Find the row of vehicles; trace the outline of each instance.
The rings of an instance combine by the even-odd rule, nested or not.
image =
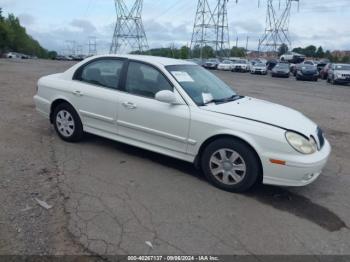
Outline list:
[[[279,60],[274,60],[256,59],[250,61],[246,59],[226,59],[222,61],[214,58],[198,64],[202,65],[205,68],[211,70],[219,70],[237,72],[249,72],[252,74],[268,75],[269,71],[272,77],[284,77],[289,78],[292,74],[297,81],[303,80],[312,81],[318,81],[320,78],[326,80],[330,83],[334,84],[343,83],[350,83],[350,64],[342,64],[330,63],[330,61],[325,59],[320,61],[305,60],[305,57],[294,55],[294,59],[291,59],[286,56]],[[297,61],[300,63],[294,64],[287,61]]]
[[[218,59],[212,58],[214,59],[209,59],[202,64],[203,67],[207,69],[216,70],[230,71],[237,72],[249,72],[251,69],[251,64],[248,60],[244,59],[228,59],[221,61]]]
[[[10,53],[6,53],[2,56],[5,58],[10,59],[37,59],[37,57],[35,56],[28,55],[20,53],[14,52],[8,52]]]

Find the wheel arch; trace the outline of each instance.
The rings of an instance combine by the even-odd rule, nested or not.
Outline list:
[[[49,114],[51,124],[52,124],[54,120],[53,117],[54,117],[53,115],[54,111],[56,108],[58,106],[63,103],[69,104],[77,113],[79,115],[78,111],[75,108],[67,99],[63,98],[59,98],[55,99],[51,104],[50,109],[50,116]]]
[[[252,143],[247,141],[249,139],[245,139],[239,136],[232,134],[217,134],[212,136],[203,142],[200,147],[198,151],[198,153],[195,159],[195,163],[194,163],[196,168],[200,169],[200,166],[201,158],[206,147],[211,143],[216,140],[224,138],[229,138],[238,140],[242,142],[248,146],[254,153],[259,165],[260,170],[260,174],[259,182],[262,182],[263,178],[264,171],[261,159],[257,151],[253,145],[252,147]]]

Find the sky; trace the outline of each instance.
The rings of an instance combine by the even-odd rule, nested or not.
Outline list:
[[[47,49],[62,52],[70,45],[67,41],[73,41],[82,46],[84,53],[88,48],[88,40],[90,36],[96,36],[98,53],[107,53],[112,39],[116,18],[114,0],[0,0],[0,5],[3,9],[4,14],[13,13],[20,18],[21,22],[27,29],[28,33],[40,42]],[[350,0],[300,0],[300,8],[295,3],[292,10],[289,30],[293,47],[312,45],[321,46],[325,49],[336,50],[350,50]],[[143,22],[150,48],[168,47],[172,44],[178,46],[190,44],[197,4],[197,0],[144,0],[143,17]],[[258,4],[259,0],[238,0],[237,5],[235,0],[229,0],[228,7],[229,33],[232,45],[235,45],[237,36],[239,46],[245,47],[247,37],[249,37],[248,49],[257,50],[258,40],[263,35],[266,21],[266,0],[260,0],[260,7]],[[135,0],[123,0],[129,5]],[[214,5],[216,0],[209,0]]]

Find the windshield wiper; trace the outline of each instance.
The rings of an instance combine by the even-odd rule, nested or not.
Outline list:
[[[220,104],[225,103],[236,101],[240,99],[244,98],[244,96],[234,95],[232,96],[227,98],[219,99],[213,99],[209,101],[204,104],[205,105],[212,103]]]

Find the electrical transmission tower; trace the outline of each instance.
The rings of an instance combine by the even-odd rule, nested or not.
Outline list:
[[[299,0],[267,0],[267,5],[266,26],[264,35],[259,41],[259,45],[258,50],[261,51],[272,52],[276,53],[278,49],[282,44],[286,44],[290,49],[291,45],[291,42],[289,34],[289,26],[291,13],[291,9],[294,2],[298,2],[299,6]],[[259,1],[260,6],[260,0]]]
[[[97,55],[97,44],[96,37],[89,37],[88,44],[88,55],[91,56]]]
[[[126,52],[137,51],[141,52],[146,50],[149,48],[145,32],[142,21],[143,0],[134,0],[134,4],[132,6],[130,10],[123,0],[115,0],[115,5],[117,16],[117,20],[113,37],[112,44],[110,48],[110,53],[114,54]]]
[[[216,56],[221,57],[228,57],[229,53],[230,45],[227,6],[228,0],[216,0],[216,5],[214,9],[210,6],[209,0],[198,0],[197,10],[196,12],[191,43],[191,50],[192,54],[199,49],[199,54],[200,58],[204,58],[209,55],[208,53],[210,48],[214,51]]]

